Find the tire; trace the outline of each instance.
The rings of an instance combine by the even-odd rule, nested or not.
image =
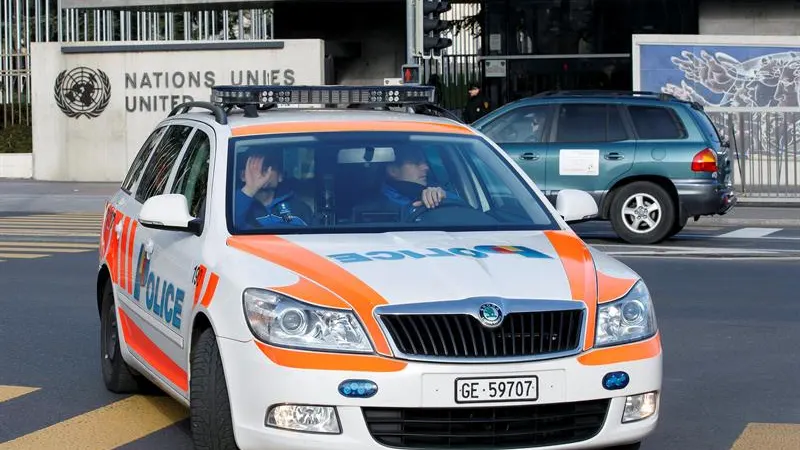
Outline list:
[[[658,243],[666,239],[675,225],[677,217],[675,205],[672,199],[665,189],[654,183],[645,181],[639,181],[621,187],[615,192],[610,211],[610,220],[614,229],[618,236],[628,243],[641,245]],[[649,211],[637,209],[642,207],[646,208],[654,204],[654,210]],[[650,223],[646,222],[649,218]]]
[[[110,279],[104,284],[101,318],[101,338],[100,352],[102,376],[106,387],[109,391],[120,394],[138,393],[150,390],[151,383],[129,366],[122,357],[120,346],[120,331],[117,325],[117,318],[112,285]]]
[[[219,450],[238,449],[236,444],[233,430],[227,386],[219,350],[213,329],[207,328],[201,335],[191,352],[190,418],[193,442],[196,449],[207,450]]]
[[[673,237],[682,231],[683,229],[686,225],[688,221],[688,219],[686,219],[682,221],[676,218],[675,222],[673,226],[667,236],[667,238],[669,238]]]

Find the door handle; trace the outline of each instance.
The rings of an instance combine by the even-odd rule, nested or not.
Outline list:
[[[532,160],[534,161],[539,159],[540,157],[538,153],[526,152],[521,155],[520,158],[524,160]]]
[[[145,243],[144,247],[144,251],[146,254],[148,259],[149,259],[153,252],[154,248],[154,244],[152,240],[153,239],[148,239]]]
[[[616,152],[613,152],[605,154],[605,159],[610,160],[619,160],[624,159],[624,155],[621,154]]]

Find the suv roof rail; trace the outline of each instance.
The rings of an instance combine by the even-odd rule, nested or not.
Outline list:
[[[215,118],[216,122],[222,125],[227,125],[227,114],[221,107],[210,102],[196,101],[191,101],[179,105],[172,109],[168,116],[169,117],[185,113],[196,107],[206,109],[212,112]]]
[[[538,93],[532,97],[536,98],[558,96],[653,96],[657,97],[661,100],[679,100],[672,94],[649,91],[608,90],[551,90]]]

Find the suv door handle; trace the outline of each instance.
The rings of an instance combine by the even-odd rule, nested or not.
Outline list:
[[[624,155],[621,154],[616,152],[612,152],[605,155],[605,159],[610,160],[619,160],[624,159]]]
[[[534,161],[539,159],[540,157],[538,153],[527,152],[522,154],[520,157],[523,160],[532,160]]]

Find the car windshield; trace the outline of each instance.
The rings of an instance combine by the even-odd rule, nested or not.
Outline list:
[[[230,140],[228,184],[228,226],[232,234],[367,232],[418,230],[464,231],[477,230],[530,230],[557,229],[558,225],[536,195],[482,137],[465,135],[388,131],[370,132],[328,132],[281,134],[235,137]]]

